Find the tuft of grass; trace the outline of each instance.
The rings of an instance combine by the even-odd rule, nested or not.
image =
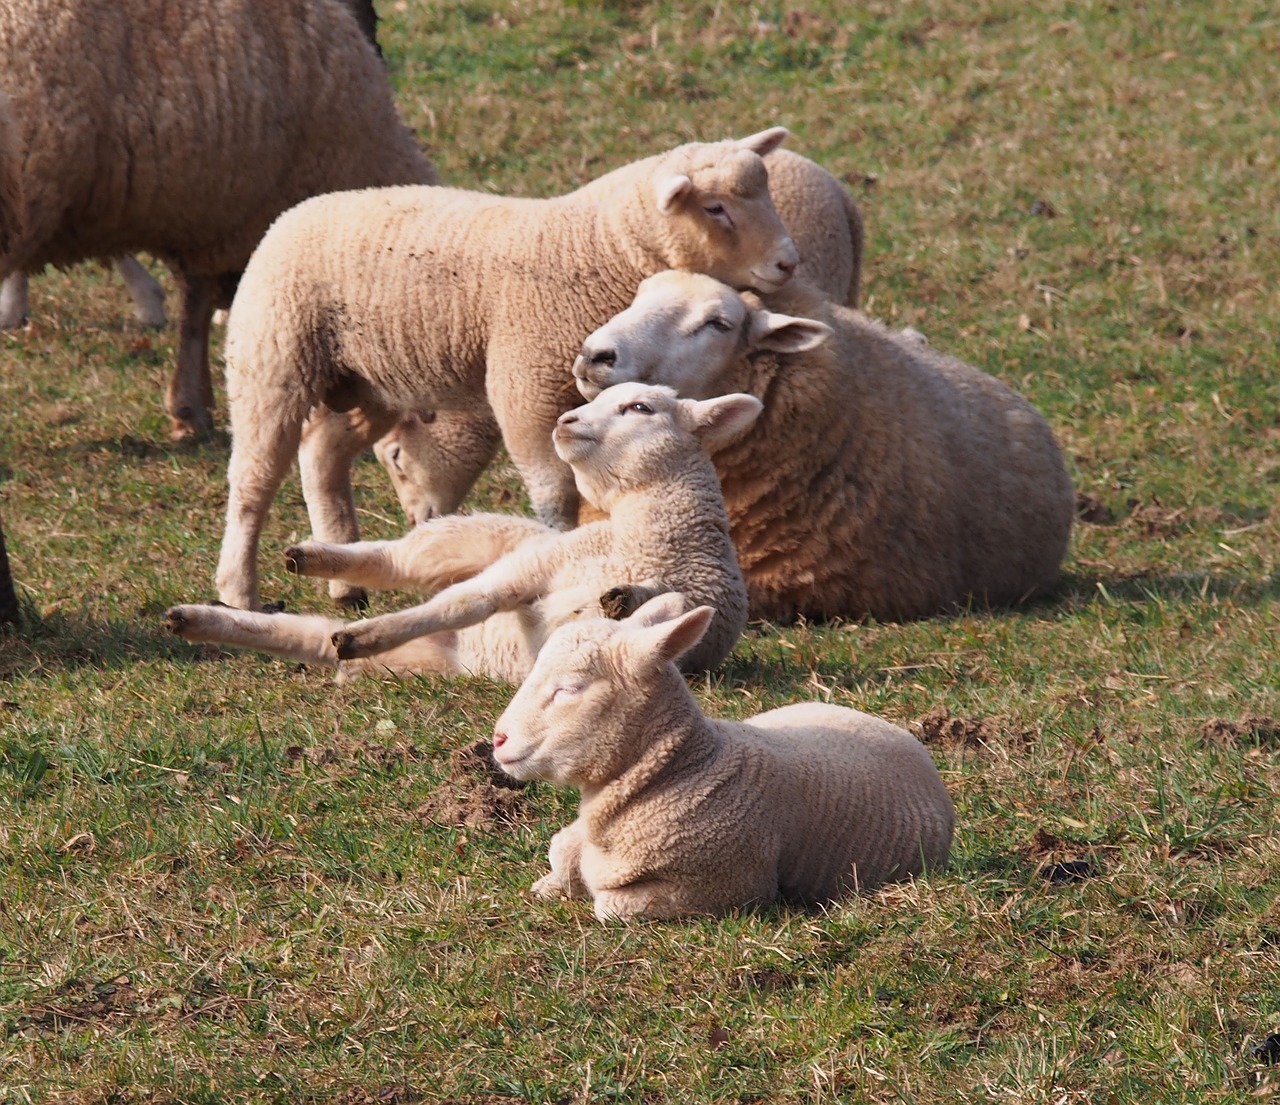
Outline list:
[[[1272,6],[1251,0],[1156,9],[1099,3],[769,4],[412,0],[382,5],[384,43],[400,106],[451,184],[546,196],[668,145],[788,124],[796,147],[845,178],[867,215],[866,307],[1022,389],[1055,426],[1080,493],[1081,519],[1056,593],[1033,606],[900,624],[754,625],[722,670],[694,682],[707,711],[740,717],[796,699],[824,699],[888,716],[926,739],[958,804],[959,830],[948,870],[815,912],[775,909],[667,924],[599,926],[584,903],[536,903],[526,892],[575,799],[548,787],[495,788],[474,745],[489,734],[508,692],[483,680],[366,681],[336,688],[323,671],[173,640],[159,624],[165,606],[211,597],[229,442],[171,445],[159,401],[176,337],[142,331],[110,275],[92,265],[35,280],[31,326],[0,336],[0,506],[25,620],[0,641],[0,1095],[14,1101],[548,1102],[1222,1102],[1278,1096],[1273,1033],[1280,1032],[1280,851],[1275,830],[1280,784],[1280,567],[1277,562],[1280,149],[1268,106],[1279,99]],[[308,532],[296,479],[282,492],[263,540],[267,592],[295,609],[325,608],[322,592],[280,571],[270,554]],[[355,470],[362,524],[372,537],[401,532],[394,496],[371,457]],[[473,505],[513,510],[522,496],[510,465],[498,465],[473,496]]]

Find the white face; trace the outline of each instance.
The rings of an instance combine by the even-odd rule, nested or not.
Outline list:
[[[683,396],[701,398],[717,393],[717,379],[745,352],[751,314],[748,305],[735,290],[708,276],[667,270],[646,279],[640,285],[632,304],[587,337],[573,368],[580,393],[591,399],[603,389],[628,380],[667,385]]]

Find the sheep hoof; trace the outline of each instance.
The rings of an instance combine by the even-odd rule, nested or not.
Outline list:
[[[305,560],[305,552],[301,546],[291,546],[284,551],[285,570],[290,574],[300,575],[304,574],[303,567]]]
[[[179,635],[187,628],[188,620],[180,608],[174,607],[166,611],[163,620],[164,627],[172,633]]]
[[[643,604],[643,600],[635,588],[628,586],[613,587],[601,595],[599,600],[602,613],[604,617],[614,620],[622,620],[631,615],[639,606]]]
[[[285,600],[281,599],[274,602],[264,603],[261,608],[261,613],[268,614],[274,614],[284,612],[286,608]]]
[[[331,640],[338,659],[356,659],[355,641],[352,634],[346,631],[338,631],[333,634]]]
[[[172,423],[170,438],[175,441],[209,437],[213,430],[213,421],[210,412],[206,410],[195,410],[189,406],[183,406],[171,413]]]
[[[341,609],[362,613],[368,609],[369,603],[367,592],[362,589],[359,589],[333,597]]]

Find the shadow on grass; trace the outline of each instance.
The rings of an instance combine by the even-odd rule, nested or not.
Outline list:
[[[1110,601],[1136,602],[1228,599],[1239,605],[1258,606],[1280,599],[1280,570],[1273,571],[1269,576],[1245,577],[1226,575],[1203,570],[1192,569],[1178,572],[1137,572],[1119,573],[1065,572],[1051,594],[1024,607],[1019,612],[1034,615],[1037,611],[1058,612],[1062,609]]]

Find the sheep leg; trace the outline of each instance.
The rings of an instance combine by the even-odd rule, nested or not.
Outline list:
[[[535,896],[545,899],[572,898],[584,898],[590,895],[581,875],[581,856],[585,833],[578,820],[553,835],[548,854],[551,872],[533,884],[531,891]]]
[[[191,436],[205,436],[212,431],[212,411],[214,400],[208,348],[210,327],[217,294],[217,277],[178,273],[182,297],[179,347],[176,366],[167,391],[166,408],[173,422],[171,437],[176,440]]]
[[[305,394],[295,394],[283,385],[274,392],[250,397],[255,408],[242,410],[243,400],[232,397],[232,449],[228,469],[229,489],[225,530],[215,577],[219,599],[226,605],[252,611],[259,608],[257,559],[260,536],[267,513],[299,445],[302,423],[310,406]]]
[[[166,296],[163,287],[153,278],[148,270],[134,257],[126,254],[113,258],[112,265],[125,284],[134,302],[134,316],[144,325],[155,328],[164,328],[168,321],[164,305]]]
[[[530,518],[484,514],[463,514],[431,519],[394,541],[357,541],[347,545],[333,545],[318,541],[305,541],[284,550],[285,568],[294,574],[322,579],[341,579],[358,586],[384,590],[401,586],[431,593],[473,577],[518,546],[552,532]]]
[[[332,635],[346,624],[339,619],[313,615],[271,614],[222,606],[200,605],[179,605],[167,610],[164,617],[165,628],[190,643],[209,643],[251,648],[287,659],[337,668],[338,661],[331,642]]]
[[[321,542],[332,544],[359,541],[359,530],[352,488],[352,465],[357,456],[385,434],[394,423],[395,417],[388,411],[357,409],[341,413],[319,405],[311,411],[303,426],[298,457],[303,492],[314,536]],[[363,610],[368,604],[367,591],[350,581],[330,577],[329,594],[340,607]]]
[[[29,313],[28,280],[26,274],[20,271],[14,271],[0,285],[0,329],[17,329],[25,323]]]

